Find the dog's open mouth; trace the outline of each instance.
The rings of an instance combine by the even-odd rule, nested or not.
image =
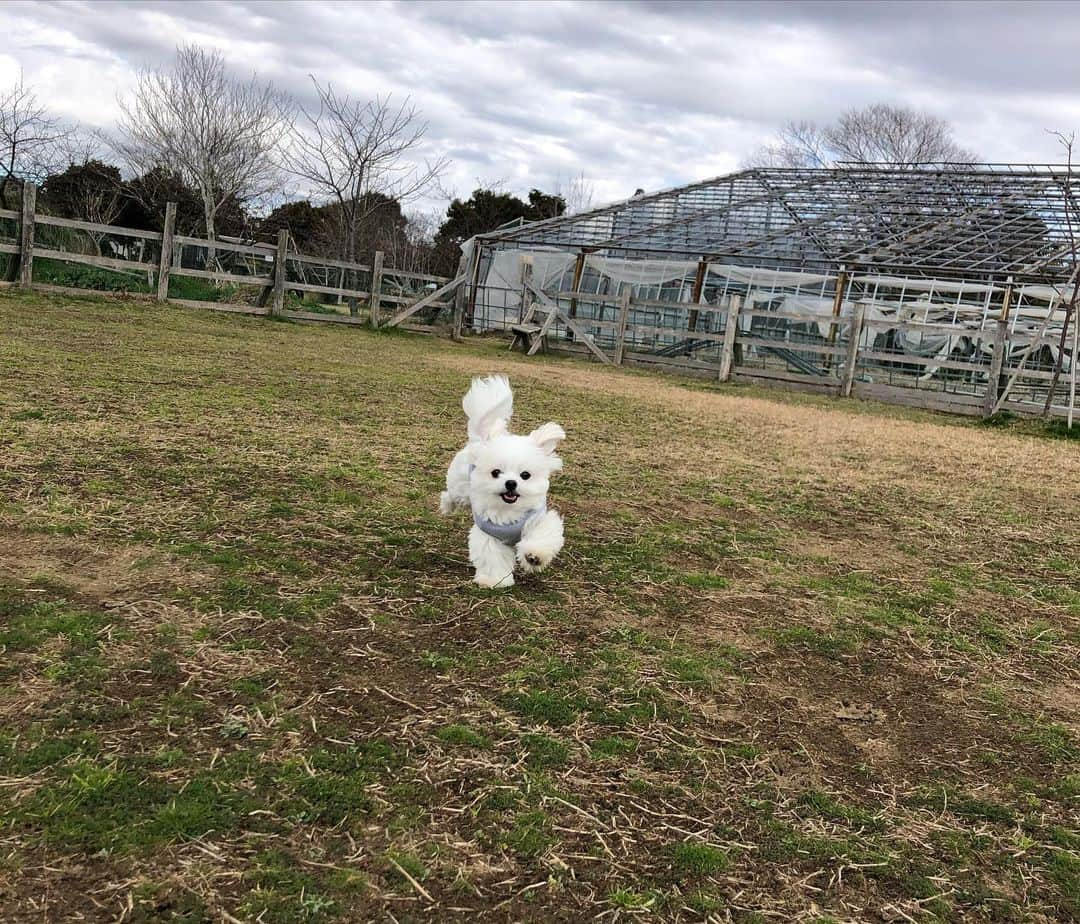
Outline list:
[[[519,496],[516,492],[510,491],[506,491],[499,496],[508,504],[513,504],[518,500]]]

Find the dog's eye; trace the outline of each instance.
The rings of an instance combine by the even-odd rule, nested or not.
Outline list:
[[[492,477],[494,478],[498,478],[501,474],[501,470],[497,469],[494,469],[491,473]]]
[[[526,471],[524,471],[520,473],[520,477],[524,480],[528,480],[531,476],[530,472]]]

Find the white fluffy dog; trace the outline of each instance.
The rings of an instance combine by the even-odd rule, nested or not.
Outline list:
[[[554,452],[566,435],[560,425],[547,422],[526,436],[509,434],[508,427],[513,408],[513,395],[508,381],[503,375],[474,379],[462,402],[467,420],[468,444],[456,454],[447,471],[447,487],[440,497],[440,510],[445,515],[460,507],[470,506],[474,523],[469,536],[469,556],[476,570],[474,581],[484,588],[503,588],[513,586],[515,566],[527,572],[540,571],[550,564],[564,544],[563,520],[557,511],[546,508],[550,475],[562,468],[562,461]]]

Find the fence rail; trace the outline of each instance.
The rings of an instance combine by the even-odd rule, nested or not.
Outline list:
[[[169,203],[162,233],[42,214],[36,208],[36,187],[25,185],[22,211],[0,209],[0,221],[14,222],[16,231],[7,239],[0,231],[0,252],[15,259],[8,275],[21,287],[60,292],[100,291],[88,285],[58,285],[35,277],[34,262],[48,261],[92,267],[145,280],[145,291],[127,292],[178,305],[260,316],[277,316],[317,323],[396,325],[429,332],[432,328],[415,317],[421,309],[439,312],[453,306],[453,302],[431,296],[453,292],[447,277],[384,266],[384,254],[377,252],[371,265],[300,253],[290,249],[284,231],[276,244],[213,240],[176,233],[176,206]],[[236,291],[233,302],[189,297],[176,280],[184,278],[212,283],[215,292],[227,285]],[[246,289],[253,301],[242,300],[241,292]],[[310,296],[324,296],[322,300],[310,304]],[[338,304],[327,303],[325,297],[337,299]],[[289,304],[287,294],[300,303]]]
[[[120,229],[115,226],[79,220],[62,218],[55,216],[35,214],[34,219],[36,223],[40,225],[60,227],[104,234],[117,234],[121,233],[125,236],[157,241],[162,240],[162,233],[135,229]]]

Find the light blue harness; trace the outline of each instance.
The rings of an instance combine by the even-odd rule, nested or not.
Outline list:
[[[520,541],[524,528],[533,520],[543,515],[547,511],[546,504],[541,507],[527,513],[523,517],[508,523],[497,523],[473,511],[473,517],[474,523],[482,532],[507,545],[514,546]]]
[[[473,517],[474,523],[480,530],[498,541],[510,546],[516,545],[521,539],[524,529],[530,522],[546,513],[546,504],[523,515],[519,519],[506,523],[497,523],[479,514],[473,509]],[[469,467],[470,478],[475,468],[475,464]]]

